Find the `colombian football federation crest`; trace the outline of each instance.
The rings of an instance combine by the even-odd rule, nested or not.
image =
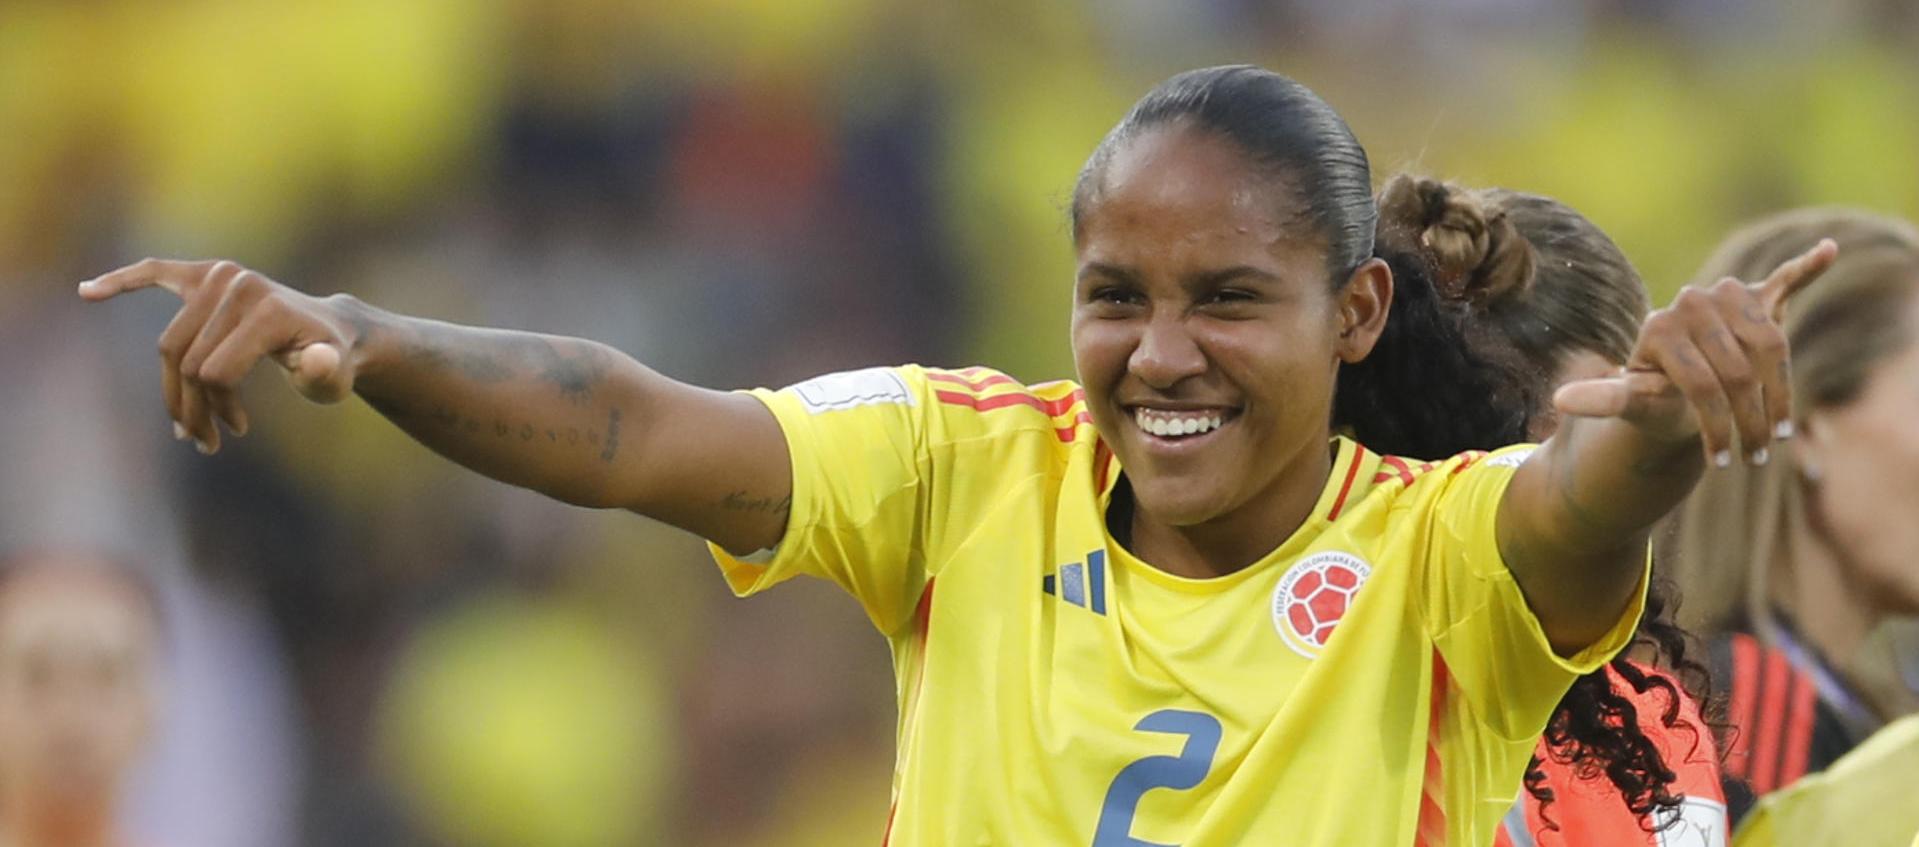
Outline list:
[[[1317,657],[1372,570],[1368,564],[1356,556],[1341,551],[1322,551],[1303,558],[1291,566],[1280,578],[1272,599],[1272,612],[1274,624],[1282,640],[1295,651],[1309,659]]]

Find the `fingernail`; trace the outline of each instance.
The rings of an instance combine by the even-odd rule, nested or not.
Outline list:
[[[212,455],[214,451],[210,444],[205,441],[196,439],[195,444],[196,449],[203,455]]]
[[[1716,467],[1723,468],[1731,467],[1732,462],[1732,454],[1730,450],[1721,450],[1714,454],[1713,460]]]
[[[1751,453],[1750,462],[1755,466],[1763,466],[1767,464],[1769,460],[1769,450],[1765,448],[1761,448]]]
[[[1775,438],[1780,440],[1789,439],[1795,434],[1795,427],[1792,420],[1787,419],[1781,421],[1775,426],[1774,433]]]
[[[77,289],[80,293],[84,293],[90,290],[94,285],[94,280],[86,280],[79,283]]]
[[[180,423],[176,422],[173,425],[173,433],[176,440],[185,441],[188,437],[188,433]]]

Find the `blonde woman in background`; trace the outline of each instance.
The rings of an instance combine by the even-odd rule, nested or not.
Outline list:
[[[1661,538],[1661,558],[1682,584],[1681,624],[1709,637],[1716,689],[1729,693],[1726,717],[1733,730],[1724,771],[1746,786],[1728,785],[1735,823],[1753,807],[1753,798],[1791,785],[1805,774],[1824,770],[1889,722],[1919,707],[1919,698],[1877,629],[1894,617],[1919,613],[1919,383],[1919,228],[1905,222],[1851,210],[1811,208],[1768,218],[1730,237],[1700,273],[1705,282],[1767,265],[1829,235],[1841,244],[1841,255],[1818,288],[1794,303],[1785,322],[1793,357],[1796,438],[1766,465],[1738,465],[1706,476]],[[1909,818],[1886,843],[1899,844],[1919,822],[1919,804],[1891,803],[1869,822],[1876,825],[1902,813]],[[1834,829],[1849,844],[1869,843],[1856,820]],[[1909,801],[1919,780],[1918,762],[1896,784]]]

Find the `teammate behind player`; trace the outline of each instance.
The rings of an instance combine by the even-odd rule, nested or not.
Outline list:
[[[1708,636],[1720,689],[1731,692],[1727,718],[1735,734],[1725,762],[1728,774],[1751,786],[1728,787],[1736,822],[1753,799],[1827,766],[1890,720],[1919,707],[1919,695],[1901,679],[1890,651],[1876,651],[1869,637],[1877,623],[1891,615],[1919,613],[1919,519],[1919,346],[1919,231],[1905,221],[1844,209],[1804,209],[1761,220],[1729,238],[1700,272],[1700,280],[1746,272],[1832,233],[1845,252],[1810,296],[1794,302],[1785,322],[1794,356],[1792,373],[1799,439],[1773,463],[1710,476],[1675,515],[1676,532],[1662,538],[1661,561],[1672,565],[1688,601],[1681,613],[1689,628]]]
[[[277,358],[307,397],[335,401],[354,391],[429,447],[481,472],[582,505],[632,509],[708,537],[733,590],[752,594],[799,573],[830,579],[853,595],[894,648],[900,720],[891,844],[1247,844],[1487,843],[1549,713],[1574,678],[1599,667],[1629,640],[1639,613],[1649,527],[1692,487],[1706,463],[1763,455],[1790,407],[1775,311],[1833,257],[1824,243],[1755,284],[1696,290],[1648,320],[1625,375],[1566,387],[1556,407],[1575,416],[1543,447],[1456,458],[1424,472],[1329,432],[1338,365],[1366,358],[1388,316],[1392,274],[1372,253],[1375,215],[1366,156],[1340,117],[1302,85],[1253,67],[1223,67],[1178,74],[1145,96],[1093,153],[1074,192],[1072,229],[1077,258],[1071,342],[1081,382],[1026,386],[993,371],[890,367],[824,377],[783,390],[725,394],[677,383],[593,342],[456,326],[393,315],[343,296],[315,299],[227,263],[142,262],[82,285],[92,300],[158,284],[185,301],[161,342],[167,407],[187,435],[216,450],[215,418],[246,428],[234,388],[260,358]]]
[[[1623,368],[1650,305],[1640,276],[1609,237],[1577,212],[1547,197],[1496,189],[1471,190],[1430,179],[1399,176],[1381,190],[1377,253],[1394,268],[1395,298],[1387,328],[1369,358],[1342,370],[1334,422],[1379,451],[1424,459],[1550,437],[1559,425],[1548,400],[1557,386]],[[1604,669],[1580,676],[1555,709],[1527,772],[1526,792],[1505,821],[1500,845],[1656,844],[1661,834],[1693,829],[1710,835],[1701,845],[1725,844],[1727,825],[1711,733],[1678,678],[1621,654]],[[1685,634],[1666,618],[1667,590],[1655,580],[1634,643],[1637,656],[1675,670],[1702,691],[1706,669],[1686,654]],[[1449,333],[1458,339],[1448,346],[1431,342]],[[1436,345],[1451,355],[1435,357]]]

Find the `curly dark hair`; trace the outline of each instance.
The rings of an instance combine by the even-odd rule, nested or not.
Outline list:
[[[1602,670],[1577,678],[1551,716],[1544,734],[1551,758],[1571,766],[1582,779],[1601,773],[1618,789],[1632,813],[1644,820],[1656,820],[1655,812],[1675,810],[1682,801],[1669,790],[1676,776],[1650,738],[1643,733],[1634,701],[1619,693],[1609,673],[1642,694],[1659,688],[1667,705],[1658,718],[1663,726],[1695,734],[1693,744],[1711,744],[1713,739],[1697,737],[1697,730],[1680,718],[1680,690],[1704,702],[1710,677],[1705,665],[1688,654],[1689,635],[1671,620],[1674,590],[1668,581],[1656,578],[1648,587],[1645,612],[1629,648]],[[1557,828],[1546,808],[1554,798],[1545,781],[1541,758],[1534,756],[1525,777],[1526,790],[1539,800],[1547,825]],[[1644,666],[1627,658],[1630,653],[1668,673],[1649,673]]]
[[[1332,422],[1377,452],[1426,460],[1535,440],[1546,420],[1555,374],[1567,356],[1586,350],[1623,364],[1648,306],[1642,282],[1618,248],[1588,220],[1549,198],[1506,191],[1469,192],[1436,181],[1400,176],[1382,190],[1376,252],[1394,271],[1395,295],[1385,330],[1369,357],[1341,369]],[[1641,821],[1654,821],[1683,802],[1670,789],[1677,776],[1642,729],[1634,702],[1615,687],[1615,678],[1639,693],[1661,689],[1667,705],[1658,720],[1668,728],[1683,726],[1680,690],[1706,703],[1709,672],[1688,650],[1690,636],[1673,622],[1673,588],[1655,578],[1631,646],[1606,667],[1577,679],[1556,706],[1544,733],[1549,755],[1586,778],[1603,772]],[[1550,827],[1557,828],[1546,809],[1554,799],[1537,755],[1529,764],[1524,782]],[[1665,670],[1651,673],[1628,654]]]

